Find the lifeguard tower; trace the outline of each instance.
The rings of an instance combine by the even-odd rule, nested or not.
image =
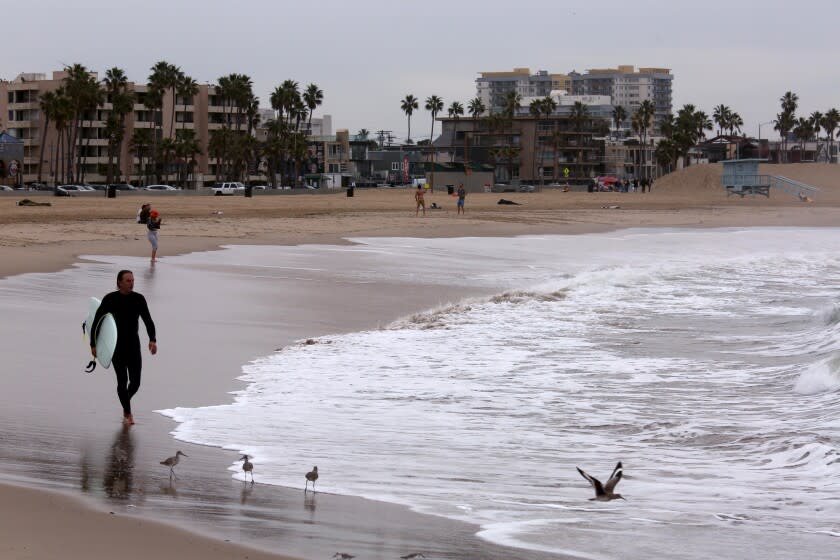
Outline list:
[[[759,175],[759,164],[768,160],[761,159],[723,160],[723,174],[721,178],[721,184],[725,187],[728,196],[737,195],[743,197],[749,195],[753,196],[762,195],[769,198],[771,188],[805,199],[812,200],[820,190],[816,187],[778,175]]]

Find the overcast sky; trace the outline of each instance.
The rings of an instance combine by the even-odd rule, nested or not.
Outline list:
[[[201,83],[215,83],[219,77],[233,72],[249,74],[263,106],[268,107],[268,94],[285,79],[295,79],[302,87],[314,82],[324,91],[324,104],[314,114],[332,114],[334,128],[389,130],[404,138],[408,127],[399,102],[410,92],[422,101],[411,122],[413,139],[429,135],[430,117],[422,102],[432,93],[442,97],[446,107],[455,99],[465,103],[476,95],[475,79],[481,71],[502,71],[520,67],[562,73],[623,64],[673,69],[674,111],[689,102],[711,115],[715,105],[724,103],[743,117],[747,134],[757,135],[759,123],[772,120],[779,111],[779,99],[788,89],[800,95],[800,115],[840,106],[840,0],[584,0],[445,0],[297,0],[0,0],[6,18],[2,35],[4,51],[0,61],[0,78],[13,79],[19,72],[49,72],[77,62],[101,73],[113,66],[123,67],[131,81],[144,82],[156,60],[172,62]],[[771,125],[764,125],[761,136],[774,135]]]

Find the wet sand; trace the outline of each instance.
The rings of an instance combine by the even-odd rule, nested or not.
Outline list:
[[[259,461],[255,460],[255,486],[232,479],[227,469],[237,461],[237,452],[175,442],[168,434],[175,423],[152,411],[177,406],[199,406],[227,402],[242,382],[235,381],[242,364],[305,337],[375,327],[405,314],[458,299],[475,291],[457,287],[338,281],[326,269],[343,266],[339,256],[319,264],[294,269],[285,277],[264,278],[251,269],[239,270],[219,264],[178,263],[186,257],[172,257],[151,268],[145,258],[121,257],[109,262],[86,262],[64,271],[21,275],[0,280],[0,312],[6,320],[0,326],[0,350],[6,358],[3,393],[0,397],[0,481],[79,494],[97,511],[106,510],[127,521],[112,530],[142,530],[153,542],[168,542],[152,524],[136,525],[151,519],[237,544],[301,558],[327,558],[344,551],[366,558],[392,558],[418,551],[436,558],[536,558],[532,554],[493,545],[475,537],[478,526],[413,513],[404,507],[322,492],[303,495],[304,476],[318,458],[300,457],[300,488],[283,488],[260,484]],[[159,355],[144,354],[143,384],[133,403],[137,425],[123,430],[111,372],[100,367],[90,375],[82,372],[88,358],[79,332],[85,297],[109,290],[119,267],[134,269],[137,289],[149,299],[158,329]],[[170,483],[168,469],[158,463],[179,449],[188,455],[176,468],[178,479]],[[12,546],[22,547],[43,537],[38,530],[15,534]],[[13,515],[14,494],[2,487],[3,515]],[[88,530],[93,542],[99,532],[97,515],[90,513]],[[340,476],[321,463],[322,481]],[[76,511],[58,495],[50,497],[68,511]],[[38,501],[31,516],[54,515],[53,509],[38,512]],[[94,559],[100,547],[88,549]]]
[[[331,275],[302,272],[280,282],[238,275],[223,267],[176,265],[172,255],[213,249],[222,244],[344,243],[351,236],[505,236],[543,233],[576,234],[628,227],[836,226],[840,211],[840,174],[828,165],[814,170],[823,192],[814,204],[803,204],[793,197],[732,199],[709,185],[708,173],[670,187],[665,179],[652,193],[541,193],[469,194],[466,218],[455,217],[453,200],[440,192],[426,197],[445,208],[415,219],[409,190],[358,191],[353,199],[340,193],[246,198],[122,196],[116,199],[29,197],[54,204],[49,207],[16,207],[17,194],[0,197],[0,279],[0,349],[4,357],[0,412],[0,480],[16,486],[0,486],[0,520],[3,557],[46,557],[67,538],[79,536],[80,553],[94,559],[112,557],[115,550],[100,538],[103,510],[115,523],[107,529],[118,540],[140,535],[143,545],[169,550],[173,541],[199,543],[176,553],[180,557],[223,558],[253,556],[252,548],[220,549],[225,542],[303,558],[328,558],[340,551],[367,558],[392,558],[418,551],[435,558],[542,558],[539,554],[491,545],[475,537],[476,526],[413,513],[398,506],[321,493],[303,497],[303,474],[317,461],[301,457],[301,489],[260,486],[258,462],[254,487],[232,479],[226,469],[238,459],[235,452],[177,443],[168,434],[174,424],[152,410],[228,402],[243,363],[301,338],[373,327],[409,313],[473,293],[458,286],[411,286],[390,284],[336,285]],[[122,429],[111,371],[81,372],[87,360],[79,329],[87,297],[110,291],[119,268],[135,269],[138,289],[152,301],[160,346],[159,356],[145,356],[143,387],[134,402],[138,424],[127,432]],[[150,268],[144,230],[132,222],[138,205],[149,198],[164,216],[159,266]],[[170,485],[166,468],[157,463],[179,448],[190,456],[176,469],[181,479]],[[169,530],[175,525],[213,538],[208,541]],[[79,255],[122,255],[105,261],[81,261]],[[52,522],[68,527],[66,533],[41,530]],[[519,201],[521,206],[496,206],[501,197]],[[786,169],[782,174],[808,181]]]

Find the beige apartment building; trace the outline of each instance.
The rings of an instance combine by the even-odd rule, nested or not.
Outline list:
[[[24,155],[22,164],[23,182],[37,181],[40,169],[42,181],[52,184],[58,179],[60,167],[57,134],[52,122],[44,131],[47,124],[40,108],[40,98],[44,93],[58,89],[67,75],[65,71],[55,71],[49,79],[45,74],[29,73],[20,74],[12,81],[0,81],[0,127],[24,142]],[[222,128],[228,112],[228,119],[236,119],[236,108],[225,104],[212,84],[199,85],[199,93],[192,99],[174,98],[171,91],[165,92],[162,110],[156,115],[162,128],[162,138],[174,137],[178,129],[193,129],[204,152],[196,156],[197,164],[193,175],[187,179],[190,186],[198,186],[214,181],[216,176],[216,160],[208,157],[206,151],[211,131]],[[112,106],[107,102],[83,117],[77,144],[80,150],[85,181],[93,183],[105,182],[108,159],[108,142],[105,132],[106,121]],[[129,82],[128,88],[136,93],[134,109],[126,118],[126,134],[119,160],[118,181],[140,183],[146,179],[141,172],[139,159],[130,150],[133,130],[155,127],[154,116],[143,103],[147,85]],[[173,121],[172,117],[173,103],[175,112]]]

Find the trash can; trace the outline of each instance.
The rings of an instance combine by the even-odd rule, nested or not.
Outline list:
[[[250,199],[253,195],[253,189],[252,185],[246,185],[245,187],[244,196]]]
[[[449,185],[446,185],[448,195],[453,195],[454,193],[454,185],[447,184]]]
[[[348,187],[346,191],[346,195],[348,198],[354,196],[354,191],[355,187]]]
[[[106,190],[106,197],[109,198],[116,198],[116,192],[117,190],[116,185],[107,185]]]

